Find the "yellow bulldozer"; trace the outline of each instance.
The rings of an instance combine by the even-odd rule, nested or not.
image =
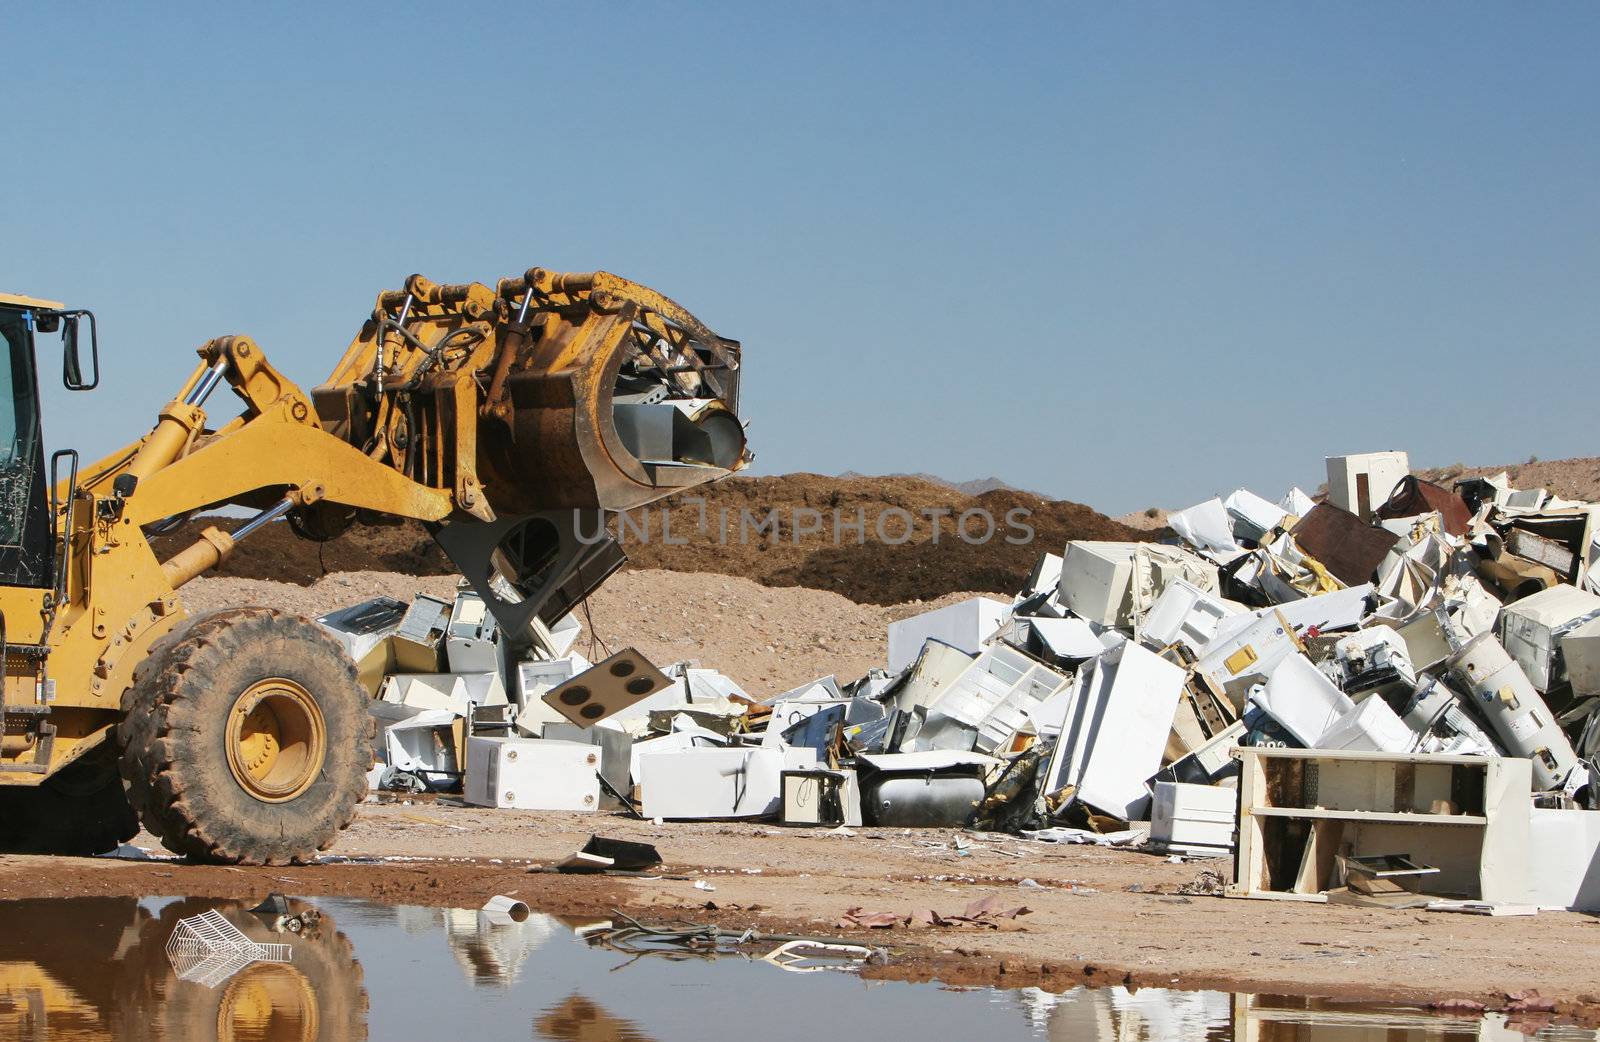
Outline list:
[[[738,408],[741,346],[717,335],[669,298],[608,272],[560,273],[534,268],[496,284],[437,284],[417,274],[383,294],[326,382],[307,393],[281,374],[248,336],[223,336],[199,347],[200,362],[145,437],[85,467],[69,448],[44,455],[35,346],[60,336],[64,386],[88,392],[100,382],[100,354],[94,314],[26,296],[0,295],[0,587],[0,655],[5,663],[0,735],[0,850],[99,853],[134,835],[139,821],[176,854],[221,863],[280,864],[311,860],[352,820],[372,763],[373,722],[350,657],[312,620],[267,608],[240,607],[192,618],[179,597],[184,584],[225,561],[237,541],[280,519],[308,540],[330,540],[354,524],[421,521],[492,610],[513,657],[536,648],[541,632],[583,599],[624,561],[604,517],[737,471],[750,461]],[[248,515],[241,525],[206,527],[196,541],[161,561],[150,540],[224,508]],[[239,415],[213,423],[206,406],[224,385],[244,403]]]

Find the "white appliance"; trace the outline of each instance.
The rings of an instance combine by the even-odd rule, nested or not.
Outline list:
[[[601,749],[588,743],[495,737],[474,737],[467,739],[464,799],[473,806],[534,810],[592,811],[598,808]]]
[[[1157,847],[1182,853],[1203,854],[1225,854],[1233,849],[1238,794],[1235,788],[1172,782],[1159,782],[1155,784],[1152,804],[1150,842]]]

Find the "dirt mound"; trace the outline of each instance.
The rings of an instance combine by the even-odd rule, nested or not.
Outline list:
[[[908,477],[951,488],[967,495],[976,496],[990,491],[1003,490],[1030,491],[1018,489],[1009,483],[995,476],[984,477],[961,481],[950,480],[928,472],[898,472],[886,476],[894,478]],[[873,479],[878,476],[864,474],[848,469],[839,475],[840,479]]]
[[[1563,498],[1587,501],[1600,501],[1600,456],[1542,461],[1532,457],[1526,463],[1487,467],[1467,467],[1459,463],[1452,466],[1419,471],[1418,476],[1448,488],[1456,481],[1471,477],[1487,477],[1506,471],[1513,487],[1525,489],[1544,488]]]
[[[358,571],[390,572],[421,576],[454,574],[455,570],[420,524],[406,523],[390,526],[357,526],[337,538],[321,544],[297,537],[287,523],[277,523],[266,526],[238,544],[223,567],[211,575],[279,581],[308,586],[330,573]],[[229,532],[241,522],[213,517],[196,519],[169,534],[151,539],[156,555],[163,560],[197,540],[201,529],[213,525]]]
[[[767,586],[799,586],[836,591],[860,603],[890,604],[966,590],[1016,590],[1042,550],[1060,551],[1069,539],[1148,539],[1083,505],[1006,489],[972,496],[913,477],[839,479],[806,473],[777,477],[732,479],[706,491],[703,505],[693,496],[679,498],[649,512],[653,526],[641,534],[629,526],[621,532],[630,559],[639,567],[742,575]],[[673,539],[688,538],[687,545],[668,545],[663,531]]]
[[[1071,539],[1137,540],[1150,538],[1082,505],[1007,489],[970,496],[943,485],[913,477],[841,478],[810,474],[734,478],[633,513],[618,527],[633,568],[734,575],[771,587],[797,586],[837,592],[859,603],[880,605],[937,598],[961,590],[1016,590],[1041,551],[1058,552]],[[220,575],[308,584],[331,572],[372,571],[424,576],[453,574],[454,569],[418,524],[357,528],[323,545],[301,540],[285,524],[272,525],[240,543]],[[202,522],[156,540],[157,556],[168,557],[195,539]]]

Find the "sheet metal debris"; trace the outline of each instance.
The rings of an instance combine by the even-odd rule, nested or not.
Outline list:
[[[869,964],[885,965],[890,957],[883,949],[839,943],[836,939],[762,933],[758,930],[726,931],[715,925],[678,922],[647,924],[613,909],[617,922],[605,922],[580,930],[578,936],[592,947],[607,948],[629,957],[629,962],[648,957],[662,958],[669,961],[712,960],[723,957],[741,957],[770,964],[791,971],[825,967],[850,970]]]

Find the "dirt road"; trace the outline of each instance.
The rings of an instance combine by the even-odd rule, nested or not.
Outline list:
[[[474,907],[493,893],[514,893],[548,912],[604,916],[614,907],[637,915],[860,937],[895,950],[893,963],[873,973],[903,978],[1064,988],[1087,981],[1431,1002],[1462,997],[1499,1006],[1507,993],[1530,987],[1559,1001],[1563,1015],[1600,1022],[1600,992],[1592,970],[1600,956],[1600,917],[1548,912],[1532,918],[1498,918],[1179,895],[1173,892],[1208,868],[1230,874],[1228,861],[1176,863],[1138,852],[1060,846],[944,830],[858,829],[851,836],[749,823],[669,823],[661,825],[614,816],[482,810],[422,802],[365,806],[334,852],[338,857],[396,859],[287,868],[222,868],[158,861],[0,857],[0,898],[89,894],[260,897],[273,890],[295,894],[369,897],[399,903]],[[591,832],[654,843],[667,861],[662,872],[688,879],[630,879],[529,874],[529,866],[551,862],[581,846]],[[1033,910],[1018,920],[1025,932],[960,929],[835,930],[840,914],[850,907],[908,915],[921,909],[950,914],[989,894]],[[142,833],[134,843],[161,854],[155,840]],[[1049,889],[1018,885],[1029,878]]]

